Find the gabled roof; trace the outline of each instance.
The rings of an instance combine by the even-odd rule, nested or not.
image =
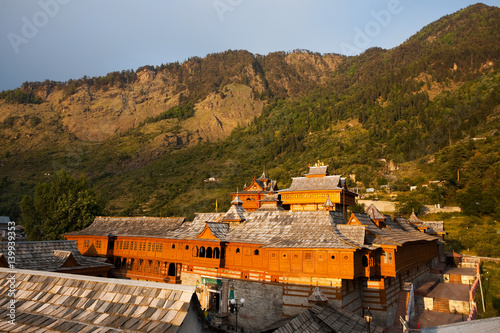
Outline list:
[[[335,206],[329,197],[327,197],[327,198],[323,204],[324,207],[335,207]]]
[[[241,222],[245,220],[245,216],[246,210],[240,205],[242,204],[232,204],[228,211],[217,220],[220,222]]]
[[[385,215],[385,222],[386,226],[392,229],[396,229],[403,230],[398,224],[394,222],[390,215]]]
[[[343,225],[341,224],[336,226],[336,227],[344,238],[348,241],[351,242],[360,247],[364,247],[362,246],[365,245],[365,228],[364,226],[352,225]]]
[[[74,241],[41,241],[39,242],[16,242],[15,267],[21,269],[29,269],[45,271],[50,271],[52,272],[93,268],[111,268],[110,264],[94,261],[83,256],[79,251]],[[0,252],[7,253],[8,249],[8,242],[0,242]]]
[[[374,238],[370,238],[369,241],[374,244],[385,245],[396,245],[401,246],[406,243],[417,241],[425,241],[436,240],[436,238],[425,234],[420,232],[416,230],[410,230],[410,232],[397,229],[384,228],[380,228],[375,225],[367,214],[363,213],[353,213],[349,222],[352,223],[354,220],[366,227],[366,229],[372,234]]]
[[[325,175],[328,175],[328,166],[326,165],[322,165],[320,166],[315,166],[309,167],[309,173],[305,175],[307,176]]]
[[[367,328],[367,324],[364,318],[349,311],[343,309],[332,303],[322,306],[316,305],[309,309],[301,313],[292,320],[285,324],[275,331],[275,333],[325,333],[329,332],[340,333],[357,333],[366,332]],[[383,333],[383,328],[377,326],[371,322],[370,328],[370,332]]]
[[[207,222],[206,225],[205,229],[196,237],[198,238],[207,239],[211,240],[224,241],[227,233],[229,229],[229,225],[226,223],[221,223]]]
[[[342,212],[312,211],[261,211],[257,210],[248,214],[245,222],[237,226],[231,227],[226,237],[226,241],[237,243],[245,243],[260,244],[265,247],[315,248],[334,248],[355,249],[356,246],[347,243],[338,236],[337,232],[334,228],[336,221],[342,221]]]
[[[386,217],[377,209],[373,203],[372,202],[365,210],[366,214],[368,214],[372,220],[385,220]]]
[[[72,232],[64,234],[70,236],[81,236],[85,235],[106,236],[151,236],[163,234],[176,229],[181,226],[185,219],[184,217],[96,217],[92,224],[88,227],[80,231]]]
[[[408,231],[418,231],[418,230],[414,225],[410,223],[403,217],[395,217],[394,220],[394,222],[400,226],[403,230]]]
[[[304,177],[293,177],[291,186],[287,189],[281,190],[279,192],[303,191],[318,190],[340,190],[341,186],[340,175],[336,175],[334,176],[329,176],[308,178]]]
[[[194,311],[193,303],[196,302],[195,287],[145,281],[100,278],[96,277],[16,269],[16,304],[15,330],[21,332],[122,332],[176,332],[189,314]],[[8,295],[10,282],[7,278],[10,274],[8,269],[0,268],[0,331],[11,331],[14,327],[9,321],[7,304],[12,299]]]

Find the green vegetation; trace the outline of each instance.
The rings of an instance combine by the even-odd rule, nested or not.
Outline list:
[[[0,99],[2,99],[10,103],[25,104],[39,104],[43,103],[43,99],[38,96],[35,96],[33,93],[29,92],[25,92],[21,89],[16,89],[12,90],[8,90],[0,92]]]
[[[169,109],[169,110],[159,114],[158,116],[152,117],[147,117],[143,124],[146,124],[160,121],[165,119],[169,119],[176,118],[174,119],[184,120],[188,118],[193,116],[195,112],[193,105],[190,103],[180,106],[176,106]]]
[[[305,173],[308,164],[320,160],[328,164],[331,174],[356,175],[351,187],[377,187],[384,185],[401,194],[400,214],[408,214],[423,204],[460,205],[466,214],[456,220],[470,221],[469,216],[475,216],[484,221],[478,229],[490,234],[499,227],[486,221],[500,220],[500,106],[500,73],[498,69],[500,45],[499,8],[475,5],[431,24],[399,46],[390,50],[373,48],[356,57],[318,54],[302,50],[294,53],[278,52],[262,56],[243,51],[229,51],[200,58],[194,57],[182,64],[176,63],[112,73],[100,78],[86,78],[61,82],[23,83],[22,91],[49,93],[56,90],[64,99],[82,89],[133,89],[139,74],[146,70],[174,87],[173,94],[179,94],[179,105],[155,117],[150,117],[140,126],[126,130],[98,143],[67,137],[62,122],[54,118],[53,123],[15,115],[3,119],[2,127],[13,134],[0,149],[6,179],[0,185],[0,213],[19,218],[18,202],[25,193],[31,193],[44,172],[66,168],[74,175],[84,172],[109,201],[107,208],[115,215],[185,216],[191,218],[195,212],[214,211],[217,200],[220,210],[228,209],[230,198],[228,194],[262,173],[262,169],[283,188],[289,185],[292,177]],[[247,126],[239,127],[227,138],[216,142],[191,142],[189,146],[165,144],[153,152],[149,151],[153,142],[166,142],[165,132],[177,134],[175,129],[167,128],[160,120],[172,118],[185,119],[192,116],[195,104],[212,94],[225,95],[224,87],[230,84],[244,84],[253,89],[252,98],[266,101],[264,111]],[[32,148],[19,153],[16,143],[22,122],[37,130],[45,126],[65,140],[43,149]],[[474,244],[485,241],[496,244],[475,232],[452,235],[450,231],[451,244],[458,250],[497,253],[486,246],[479,248]],[[142,86],[137,90],[142,98],[148,98],[148,89]],[[215,183],[203,182],[210,176],[221,180]],[[410,186],[419,186],[408,195]]]
[[[63,170],[52,176],[50,181],[45,183],[40,183],[36,185],[33,196],[24,196],[20,205],[23,223],[27,236],[29,240],[53,240],[61,238],[63,234],[71,231],[80,230],[86,227],[94,220],[95,216],[100,214],[103,210],[103,205],[101,200],[90,186],[84,175],[77,179],[70,176],[66,171]]]
[[[500,263],[490,262],[483,261],[481,266],[482,282],[483,291],[485,302],[485,308],[483,311],[481,292],[478,287],[475,299],[478,309],[477,319],[496,317],[500,316]]]

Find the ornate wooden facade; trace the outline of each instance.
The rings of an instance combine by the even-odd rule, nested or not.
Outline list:
[[[242,206],[247,211],[253,211],[259,209],[261,206],[261,200],[264,199],[267,194],[274,192],[278,190],[277,183],[275,180],[268,179],[264,172],[258,179],[254,178],[252,182],[249,186],[245,186],[242,192],[234,192],[230,193],[233,200],[238,196],[243,203]]]
[[[404,282],[412,282],[428,274],[432,263],[437,257],[437,238],[420,232],[403,218],[393,220],[377,211],[353,214],[346,220],[342,211],[328,210],[283,210],[277,194],[271,191],[262,202],[260,209],[248,213],[243,207],[244,202],[236,195],[228,212],[197,214],[193,221],[186,221],[182,218],[112,218],[98,217],[90,227],[81,231],[68,234],[64,237],[77,241],[81,253],[109,257],[116,267],[115,274],[119,277],[195,285],[201,304],[222,315],[228,315],[227,297],[244,297],[253,307],[248,308],[240,324],[254,329],[261,328],[284,316],[294,315],[311,306],[306,299],[317,285],[330,301],[348,310],[360,313],[369,306],[380,325],[393,323],[399,292]]]
[[[302,210],[308,211],[315,210],[325,210],[346,211],[346,206],[355,205],[355,197],[358,195],[348,190],[345,179],[337,175],[328,175],[328,166],[321,163],[317,163],[309,169],[309,173],[302,177],[293,177],[290,188],[278,191],[281,195],[282,204],[290,207],[290,209],[295,211]]]

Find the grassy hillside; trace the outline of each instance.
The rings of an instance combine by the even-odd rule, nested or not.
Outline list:
[[[397,189],[431,180],[442,180],[446,185],[443,191],[418,194],[427,203],[459,203],[468,213],[485,215],[500,219],[499,159],[500,133],[499,59],[500,55],[500,8],[475,5],[443,18],[427,26],[400,46],[390,50],[373,48],[358,56],[321,55],[309,52],[277,53],[261,56],[242,51],[230,51],[157,67],[146,66],[137,70],[68,82],[27,83],[16,93],[5,93],[0,102],[0,158],[4,172],[0,181],[0,213],[19,218],[17,204],[24,193],[30,192],[36,182],[46,180],[49,174],[64,168],[74,174],[85,173],[108,200],[110,214],[133,215],[192,216],[195,211],[214,211],[216,200],[221,210],[229,206],[229,192],[242,187],[263,170],[283,188],[289,185],[292,177],[305,172],[308,164],[320,159],[328,164],[332,173],[356,176],[349,186],[376,186],[388,183]],[[415,165],[410,174],[397,166]],[[203,182],[210,177],[218,178],[220,182]]]

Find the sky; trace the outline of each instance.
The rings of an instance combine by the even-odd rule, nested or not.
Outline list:
[[[208,54],[231,50],[243,50],[262,55],[277,51],[291,51],[297,49],[306,49],[314,52],[356,55],[371,47],[380,47],[388,49],[398,46],[426,25],[445,15],[455,12],[477,2],[463,0],[221,0],[6,0],[0,0],[0,91],[19,87],[23,82],[51,80],[59,81],[105,75],[110,72],[136,68],[146,65],[158,65],[177,61],[182,62],[193,56],[204,57]],[[499,0],[483,0],[484,4],[496,6],[500,4]]]

